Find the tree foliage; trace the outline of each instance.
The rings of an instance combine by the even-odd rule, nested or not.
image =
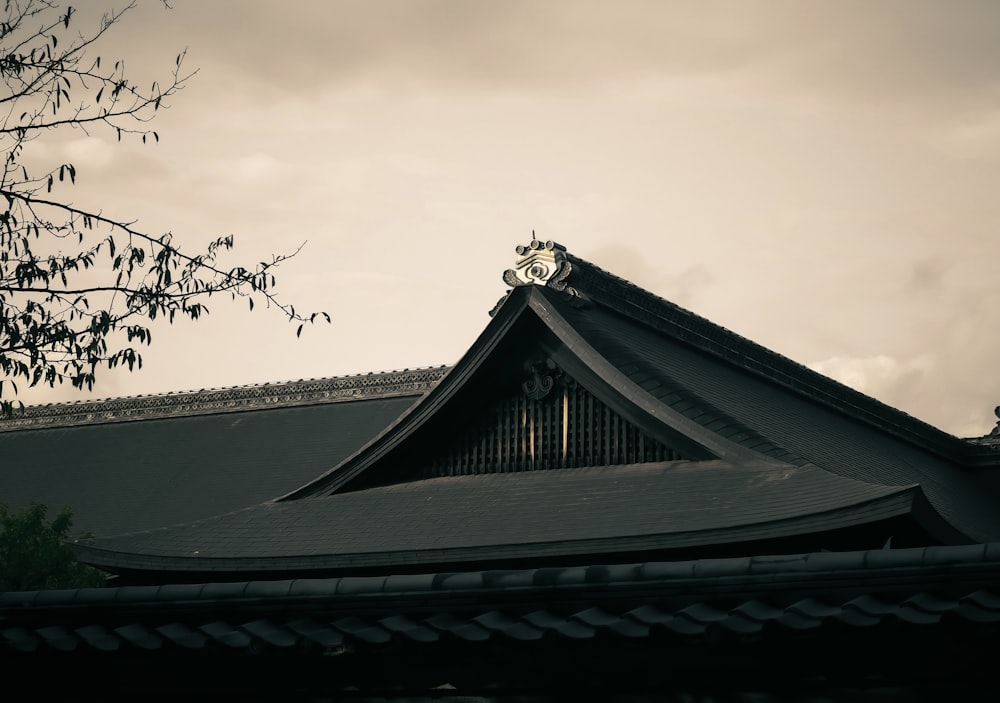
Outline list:
[[[102,39],[135,7],[135,1],[107,13],[93,26],[81,26],[75,9],[53,0],[6,0],[0,23],[0,197],[0,417],[13,411],[18,381],[29,386],[68,382],[80,389],[92,389],[98,368],[123,366],[131,370],[142,366],[138,347],[151,343],[149,323],[157,319],[198,319],[207,313],[206,300],[214,295],[244,297],[275,309],[298,325],[329,318],[325,313],[301,314],[275,297],[275,269],[297,252],[280,255],[251,266],[222,264],[223,255],[235,245],[232,235],[219,237],[198,253],[185,252],[170,233],[150,233],[102,211],[75,207],[68,196],[83,165],[59,162],[39,165],[32,148],[34,140],[72,131],[77,135],[155,144],[160,140],[150,123],[196,74],[186,69],[184,52],[176,56],[165,79],[141,86],[128,77],[124,60],[104,60],[97,52]]]
[[[95,587],[105,585],[105,575],[98,570],[77,562],[68,545],[72,523],[72,512],[68,507],[62,509],[54,519],[47,521],[47,507],[40,503],[33,503],[17,512],[10,512],[6,504],[0,503],[0,591],[20,591],[65,588]]]

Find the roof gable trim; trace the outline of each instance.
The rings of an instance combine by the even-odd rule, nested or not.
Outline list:
[[[616,411],[658,440],[693,457],[722,459],[734,463],[784,463],[725,438],[670,407],[637,385],[593,348],[559,313],[543,294],[535,293],[528,304],[557,336],[562,344],[552,355],[555,360],[599,397],[603,397]]]
[[[0,421],[0,432],[123,422],[203,415],[395,397],[424,394],[434,387],[447,372],[447,366],[378,373],[252,385],[184,392],[87,401],[72,403],[26,407],[23,412],[10,419]]]

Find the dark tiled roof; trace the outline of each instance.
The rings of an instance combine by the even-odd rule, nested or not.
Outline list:
[[[920,485],[935,508],[951,523],[979,542],[1000,538],[1000,514],[996,509],[997,498],[975,485],[961,464],[882,427],[865,421],[805,392],[771,382],[764,377],[722,359],[710,357],[652,325],[638,322],[599,305],[582,309],[566,304],[550,291],[540,290],[548,305],[559,313],[579,339],[632,383],[663,403],[734,441],[779,460],[792,463],[811,463],[853,479],[883,485]]]
[[[69,505],[74,511],[74,529],[107,535],[196,520],[268,500],[299,486],[351,454],[393,421],[444,374],[443,368],[417,371],[309,382],[310,388],[287,384],[148,398],[150,402],[167,403],[147,408],[133,407],[140,399],[55,407],[62,408],[89,408],[100,422],[67,421],[68,414],[31,415],[32,428],[0,433],[0,499],[14,509],[38,499],[54,511]],[[116,408],[112,422],[106,412],[112,404]]]
[[[242,558],[248,569],[323,564],[322,568],[435,564],[451,553],[459,561],[510,554],[550,555],[645,547],[627,540],[649,540],[660,548],[774,537],[915,513],[915,499],[926,497],[934,517],[949,525],[945,541],[1000,540],[996,498],[976,489],[957,457],[962,442],[833,382],[579,260],[571,259],[578,268],[571,279],[585,294],[568,302],[563,292],[532,285],[512,292],[487,330],[451,372],[422,380],[430,390],[420,404],[396,388],[385,398],[368,387],[361,400],[319,403],[311,390],[287,394],[283,407],[235,411],[217,396],[153,410],[181,416],[0,434],[0,450],[23,470],[0,474],[12,486],[15,505],[42,493],[51,504],[63,496],[83,518],[77,525],[102,535],[188,521],[171,529],[108,538],[79,547],[96,564],[126,568],[229,568]],[[681,485],[686,470],[676,465],[654,480],[663,467],[578,469],[504,476],[469,476],[374,489],[382,480],[360,481],[364,472],[391,474],[409,461],[408,447],[447,442],[450,426],[439,417],[461,418],[469,403],[486,401],[478,391],[497,392],[484,378],[513,376],[537,352],[575,365],[576,379],[620,415],[666,446],[688,439],[681,456],[725,458],[711,471],[690,470],[692,483]],[[705,508],[714,497],[739,496],[727,511]],[[355,493],[318,500],[302,497],[360,488]],[[788,481],[749,483],[751,478],[783,474]],[[253,505],[280,495],[286,501]],[[405,420],[386,428],[402,412]],[[84,464],[67,466],[67,456]]]
[[[967,449],[963,441],[927,423],[828,377],[736,333],[578,257],[567,254],[573,269],[568,281],[583,291],[587,299],[628,318],[652,326],[675,340],[709,353],[734,365],[801,393],[864,422],[904,437],[909,441],[948,452],[962,452]]]
[[[884,624],[897,628],[961,627],[1000,634],[1000,544],[953,547],[809,554],[581,567],[302,580],[29,592],[0,594],[0,647],[21,652],[155,650],[172,647],[194,650],[220,646],[226,649],[249,650],[262,644],[280,650],[303,651],[304,645],[330,650],[405,642],[422,645],[458,641],[467,642],[565,640],[676,638],[689,644],[696,640],[760,643],[747,635],[790,637],[856,628],[863,636]]]
[[[30,628],[0,626],[6,647],[23,653],[44,648],[67,652],[90,649],[111,652],[126,648],[154,650],[172,646],[188,649],[203,649],[215,646],[251,651],[260,643],[289,651],[312,645],[333,650],[347,646],[375,646],[401,640],[422,645],[456,639],[470,643],[504,640],[523,642],[557,639],[576,641],[607,637],[639,639],[666,635],[690,641],[703,639],[739,641],[749,635],[778,634],[796,635],[832,626],[870,628],[883,624],[910,626],[933,626],[946,622],[971,628],[987,625],[1000,634],[1000,590],[979,589],[943,598],[926,591],[884,598],[866,594],[842,600],[836,597],[806,598],[777,606],[755,599],[743,601],[732,607],[720,607],[702,602],[679,608],[644,604],[626,610],[608,609],[588,603],[563,614],[546,608],[511,614],[498,609],[459,617],[445,610],[421,615],[349,616],[320,620],[298,614],[283,617],[279,615],[249,620],[240,617],[216,618],[193,626],[177,621],[145,624],[133,623],[110,628],[100,622],[74,627],[51,625]]]
[[[81,560],[114,571],[136,567],[183,571],[234,571],[350,568],[586,554],[712,545],[830,530],[909,514],[917,494],[913,487],[877,486],[847,479],[815,467],[768,464],[733,466],[719,460],[446,477],[286,502],[268,503],[190,524],[80,543],[76,548]]]
[[[783,384],[681,340],[661,325],[637,320],[602,305],[584,304],[546,287],[529,286],[513,291],[476,344],[447,377],[405,419],[366,450],[286,498],[293,499],[380,483],[378,473],[389,477],[408,456],[409,447],[438,442],[440,430],[429,418],[450,411],[449,417],[461,417],[454,407],[461,404],[465,385],[472,388],[480,378],[520,365],[535,350],[501,346],[508,337],[524,338],[530,322],[540,323],[556,341],[547,351],[555,363],[607,403],[665,444],[673,445],[677,437],[656,435],[664,426],[735,464],[786,463],[800,466],[813,465],[863,483],[883,487],[918,486],[949,527],[935,535],[944,542],[1000,540],[1000,513],[995,509],[997,497],[977,487],[968,471],[957,461],[884,426],[850,414],[811,393]],[[474,387],[465,396],[480,399]]]

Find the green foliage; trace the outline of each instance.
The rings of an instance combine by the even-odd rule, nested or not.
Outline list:
[[[74,136],[105,137],[115,141],[133,139],[153,146],[160,138],[149,124],[196,73],[185,69],[183,52],[175,58],[165,79],[143,87],[126,75],[124,60],[103,61],[96,52],[102,40],[136,4],[136,0],[103,16],[94,26],[78,26],[77,12],[53,0],[7,0],[0,14],[0,362],[0,418],[14,411],[18,379],[29,386],[70,382],[75,388],[92,389],[99,367],[139,369],[143,360],[135,347],[151,343],[149,321],[179,317],[197,320],[209,312],[205,301],[213,295],[247,298],[251,310],[255,301],[278,311],[301,330],[304,323],[330,319],[326,313],[301,314],[275,297],[275,268],[296,254],[275,255],[256,265],[222,265],[223,255],[235,245],[232,235],[217,238],[197,254],[184,251],[171,235],[142,232],[131,223],[102,212],[74,207],[67,191],[74,186],[81,169],[70,163],[40,161],[47,152],[31,148],[35,140],[72,131]]]
[[[0,503],[0,591],[20,591],[104,586],[106,576],[99,571],[76,561],[68,545],[72,523],[72,511],[65,506],[52,521],[46,520],[47,508],[43,504],[33,503],[17,512],[10,512],[5,504]]]

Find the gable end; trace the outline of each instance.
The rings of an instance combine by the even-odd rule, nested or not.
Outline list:
[[[631,464],[680,460],[691,458],[651,437],[612,409],[561,369],[551,359],[530,365],[520,387],[490,406],[468,423],[447,449],[433,456],[416,478]]]

